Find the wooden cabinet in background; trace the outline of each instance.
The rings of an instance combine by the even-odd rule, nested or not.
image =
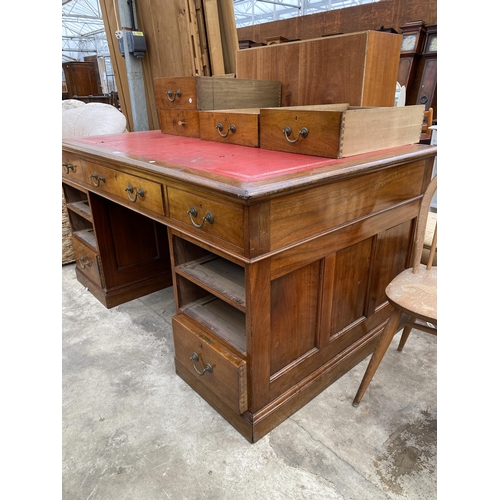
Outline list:
[[[73,96],[85,96],[102,94],[102,91],[100,87],[98,71],[96,76],[96,66],[94,62],[88,61],[82,62],[67,62],[62,64],[65,76],[68,98],[73,98]]]

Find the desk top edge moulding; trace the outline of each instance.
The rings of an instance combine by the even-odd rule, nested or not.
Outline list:
[[[365,171],[386,168],[394,163],[427,156],[437,151],[417,144],[408,144],[402,147],[385,149],[344,158],[335,158],[300,154],[205,141],[198,139],[164,134],[159,131],[148,131],[131,133],[63,140],[63,151],[76,153],[91,160],[96,157],[110,165],[130,169],[142,174],[179,181],[187,181],[197,184],[199,189],[215,190],[227,196],[233,196],[242,201],[271,195],[300,188],[305,185],[359,174]]]

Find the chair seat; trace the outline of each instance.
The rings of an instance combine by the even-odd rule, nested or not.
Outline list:
[[[410,315],[419,317],[434,324],[437,324],[437,296],[436,292],[437,284],[437,267],[433,267],[429,270],[426,270],[426,266],[420,265],[418,274],[414,274],[411,268],[404,271],[397,276],[387,287],[385,291],[387,297],[390,303]]]

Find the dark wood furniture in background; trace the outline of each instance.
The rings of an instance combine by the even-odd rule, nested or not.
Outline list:
[[[433,109],[433,118],[437,121],[437,24],[428,25],[421,21],[408,22],[400,28],[403,36],[398,76],[398,82],[406,87],[406,105],[424,104],[426,110]]]
[[[422,74],[419,87],[418,93],[415,104],[424,104],[427,110],[431,107],[436,109],[437,103],[437,25],[428,25],[426,35],[422,56],[423,60]]]
[[[120,105],[119,97],[117,92],[110,92],[109,94],[95,95],[75,95],[70,98],[74,99],[79,100],[86,103],[100,103],[107,104],[111,105],[115,107],[119,110],[121,110]]]
[[[385,286],[408,265],[415,221],[422,196],[430,180],[436,146],[412,145],[338,160],[217,143],[151,131],[63,141],[63,183],[76,241],[82,249],[77,255],[77,276],[107,307],[173,282],[177,311],[173,319],[176,372],[250,441],[254,443],[372,352],[391,312],[384,294]],[[165,252],[170,249],[171,270]]]
[[[238,40],[251,40],[255,42],[265,42],[266,38],[278,35],[291,40],[306,40],[332,34],[343,34],[369,30],[377,30],[381,28],[385,30],[395,29],[399,31],[399,27],[410,21],[422,20],[427,24],[437,24],[437,0],[384,0],[378,2],[295,17],[276,21],[238,28]]]
[[[76,95],[86,96],[87,95],[98,95],[103,93],[100,84],[99,74],[96,75],[96,66],[94,62],[90,61],[84,61],[80,62],[70,62],[62,63],[63,70],[65,75],[68,98],[72,98]]]
[[[414,21],[401,26],[400,31],[402,35],[402,39],[398,77],[398,81],[401,86],[405,86],[408,95],[411,91],[411,86],[414,82],[414,77],[419,63],[423,45],[425,38],[426,29],[424,21]]]

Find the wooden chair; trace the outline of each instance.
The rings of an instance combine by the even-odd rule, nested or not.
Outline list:
[[[437,174],[431,181],[423,196],[418,216],[413,252],[413,265],[394,278],[386,288],[385,292],[388,300],[394,309],[375,349],[353,402],[353,406],[358,406],[372,379],[396,332],[404,325],[405,327],[397,350],[402,351],[412,327],[436,335],[437,331],[437,267],[432,266],[433,258],[437,243],[437,223],[427,265],[420,264],[423,249],[427,218],[432,198],[437,188]]]

